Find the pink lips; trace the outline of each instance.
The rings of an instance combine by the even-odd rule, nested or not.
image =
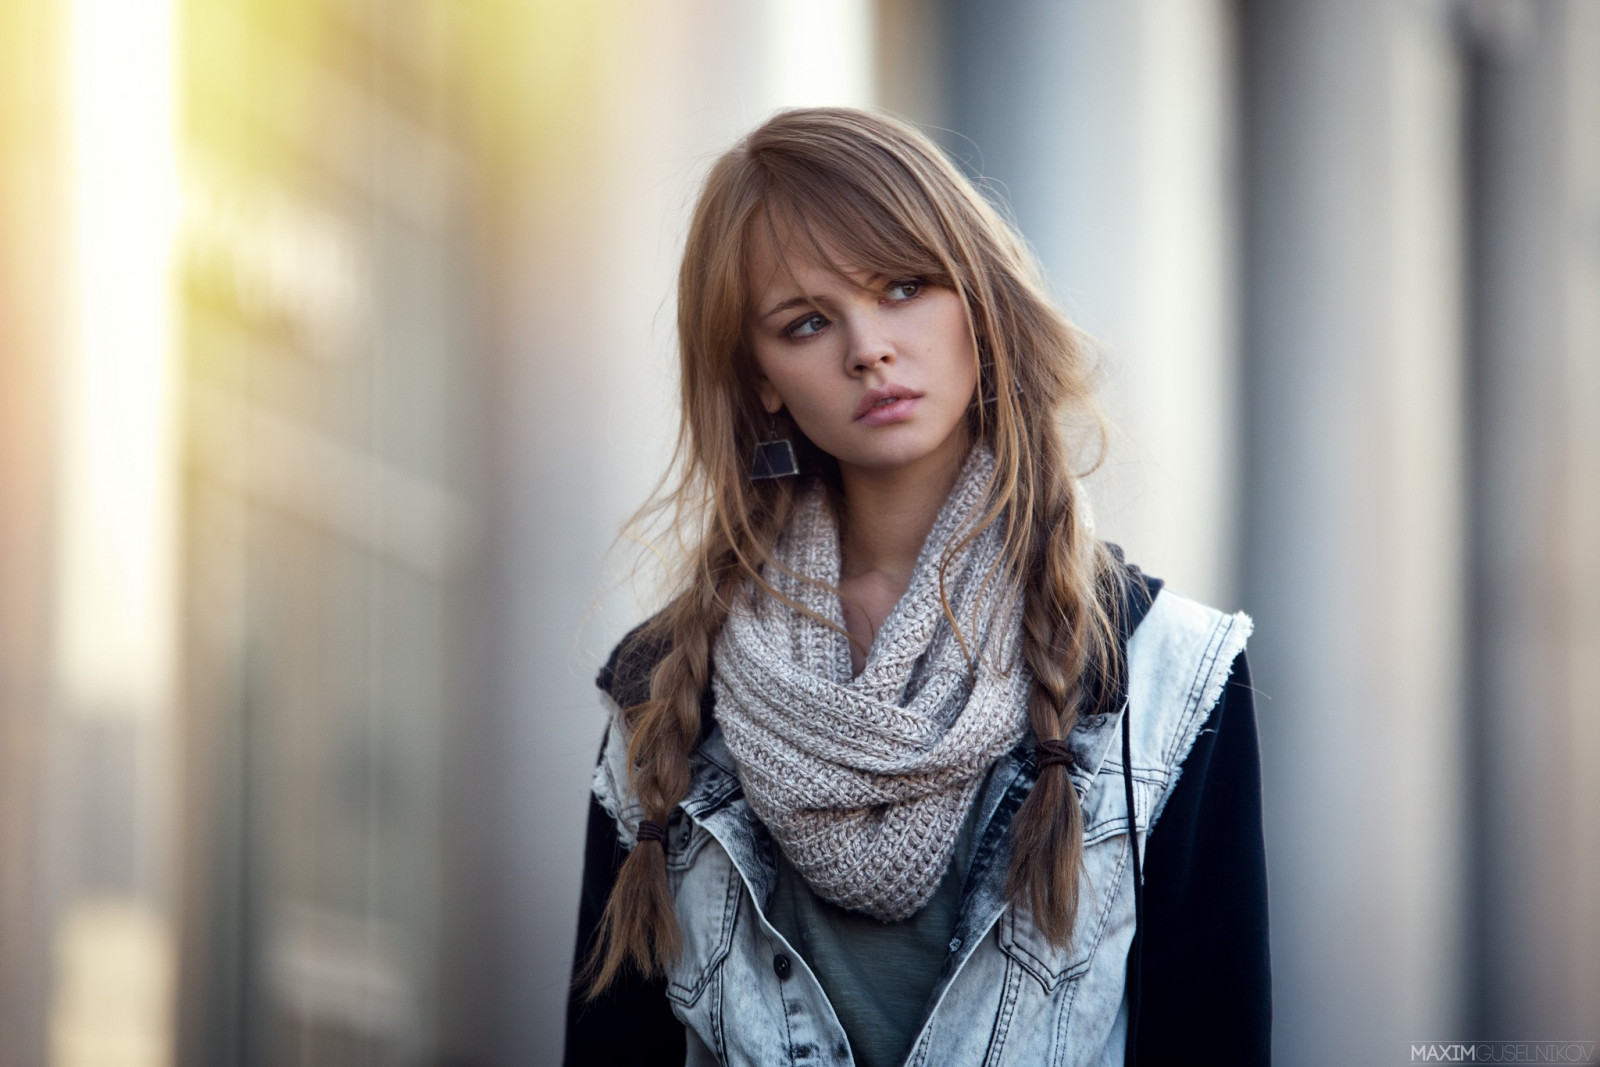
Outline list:
[[[858,405],[853,416],[854,420],[876,427],[892,424],[909,418],[922,394],[903,386],[891,385],[869,390]]]

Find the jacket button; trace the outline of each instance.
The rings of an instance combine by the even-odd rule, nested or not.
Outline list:
[[[784,954],[779,953],[775,956],[773,962],[773,967],[777,977],[781,980],[787,980],[791,973],[792,967],[790,959]]]

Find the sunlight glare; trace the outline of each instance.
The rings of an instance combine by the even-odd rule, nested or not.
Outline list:
[[[74,185],[75,304],[70,325],[73,342],[61,369],[62,441],[60,596],[57,623],[60,678],[66,703],[78,713],[145,716],[162,713],[171,688],[175,505],[169,267],[179,204],[174,131],[172,10],[166,2],[128,4],[113,0],[78,0],[72,5],[70,87]]]

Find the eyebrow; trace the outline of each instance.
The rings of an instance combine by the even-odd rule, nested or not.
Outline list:
[[[761,315],[760,322],[779,313],[801,307],[813,307],[824,303],[823,298],[814,296],[793,296],[775,305]],[[866,287],[872,287],[889,276],[874,272],[866,281]]]
[[[783,301],[769,309],[761,316],[762,321],[782,312],[803,306],[810,307],[821,302],[815,297],[795,296]]]

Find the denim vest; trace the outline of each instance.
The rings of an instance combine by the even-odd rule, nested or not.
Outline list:
[[[1067,738],[1074,759],[1069,772],[1084,815],[1084,867],[1074,935],[1068,948],[1052,944],[1035,928],[1025,904],[1009,902],[1004,889],[1013,846],[1008,824],[1034,784],[1036,771],[1031,743],[1025,742],[999,761],[978,799],[977,840],[948,954],[906,1063],[910,1067],[1017,1064],[1120,1065],[1127,1033],[1126,967],[1136,922],[1119,714],[1082,717]],[[776,880],[775,841],[747,804],[719,729],[713,729],[693,753],[690,792],[670,819],[665,844],[670,885],[683,935],[682,951],[668,973],[667,997],[688,1030],[688,1064],[849,1066],[853,1062],[845,1032],[815,975],[762,913]],[[1181,765],[1218,699],[1252,626],[1244,614],[1226,615],[1163,589],[1127,643],[1127,703],[1137,846],[1142,860],[1145,842],[1174,788]],[[621,729],[610,729],[592,788],[630,848],[641,816],[625,792],[626,742]]]

